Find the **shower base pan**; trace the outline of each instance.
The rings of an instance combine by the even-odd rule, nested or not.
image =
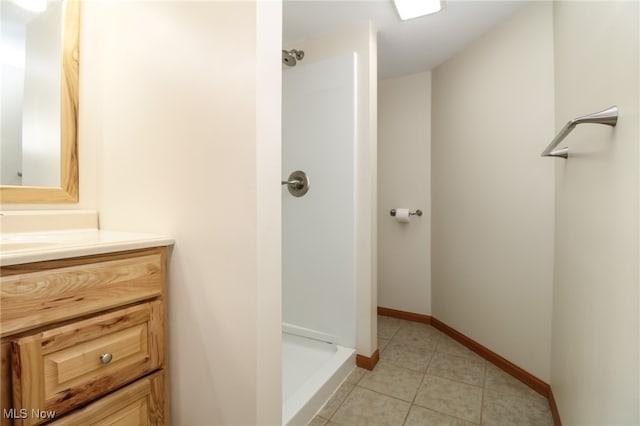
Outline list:
[[[321,408],[354,368],[355,364],[355,350],[338,345],[282,331],[282,364],[283,408],[283,424],[289,426],[306,425]]]

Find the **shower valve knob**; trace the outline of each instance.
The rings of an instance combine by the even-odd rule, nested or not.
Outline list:
[[[284,181],[280,181],[282,185],[287,185],[290,194],[296,197],[301,197],[306,194],[309,189],[309,180],[305,172],[298,170],[296,170],[289,175],[288,180]]]
[[[297,189],[301,188],[304,184],[301,179],[292,179],[294,180],[286,181],[282,181],[281,184],[284,185],[290,185]]]

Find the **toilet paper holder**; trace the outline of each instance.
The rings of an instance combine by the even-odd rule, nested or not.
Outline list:
[[[410,211],[409,214],[411,216],[413,215],[422,216],[423,212],[419,209],[415,210],[417,211]],[[393,217],[397,216],[396,215],[396,209],[391,209],[390,214]]]

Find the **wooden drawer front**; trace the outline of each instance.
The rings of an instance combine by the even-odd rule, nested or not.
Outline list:
[[[96,398],[161,367],[164,353],[162,301],[154,301],[102,315],[18,339],[12,344],[13,382],[13,400],[16,409],[52,411],[59,415]],[[39,423],[39,419],[29,417],[15,424],[27,425]],[[111,354],[111,362],[101,363],[101,354]]]
[[[133,256],[109,260],[107,255],[95,263],[68,266],[33,272],[28,272],[3,276],[1,287],[2,310],[0,310],[0,327],[4,336],[28,330],[36,325],[41,326],[89,314],[162,295],[164,276],[164,250],[154,249]],[[7,274],[11,267],[7,267],[3,272]]]
[[[76,345],[44,356],[43,365],[45,383],[45,397],[49,397],[66,389],[87,381],[97,381],[101,375],[109,374],[113,370],[119,368],[121,363],[132,364],[137,364],[149,358],[148,343],[148,325],[144,323]],[[107,364],[103,364],[100,359],[102,354],[111,354],[112,360]]]
[[[164,417],[164,409],[163,388],[164,372],[158,372],[104,397],[93,403],[49,424],[53,426],[147,426],[161,426],[166,424]]]

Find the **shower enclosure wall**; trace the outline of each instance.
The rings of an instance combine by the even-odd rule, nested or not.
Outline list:
[[[356,335],[356,280],[355,276],[356,234],[355,180],[356,100],[355,54],[350,54],[310,64],[299,61],[296,66],[283,70],[282,177],[285,182],[292,171],[301,170],[309,177],[309,191],[301,197],[291,195],[284,184],[282,194],[283,322],[283,423],[293,425],[306,424],[354,366]]]

